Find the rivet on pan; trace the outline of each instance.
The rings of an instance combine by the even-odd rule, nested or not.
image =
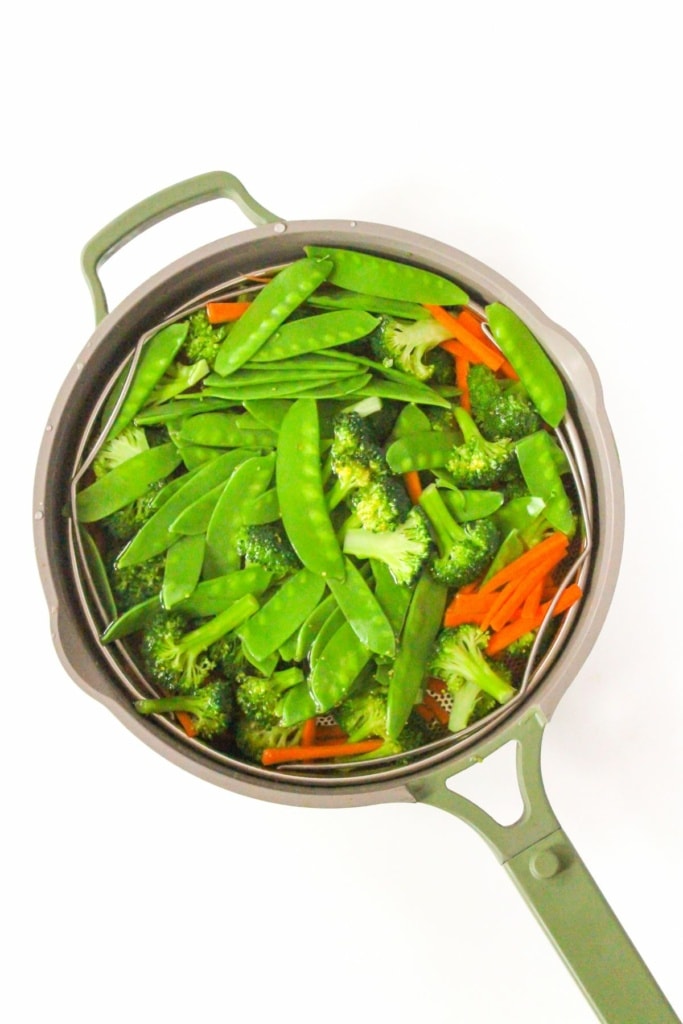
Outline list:
[[[48,424],[45,429],[47,431],[45,432],[49,432],[52,431],[53,427],[52,424]]]
[[[34,514],[34,519],[37,520],[42,520],[44,517],[44,512],[41,510],[37,510]]]
[[[349,225],[351,228],[355,228],[357,226],[357,222],[355,221],[351,221]]]
[[[284,233],[286,230],[286,226],[283,222],[278,222],[273,225],[273,231],[276,233]]]
[[[531,873],[536,879],[541,880],[552,878],[562,870],[562,864],[558,855],[551,850],[546,850],[538,853],[532,857],[530,864],[530,869]]]

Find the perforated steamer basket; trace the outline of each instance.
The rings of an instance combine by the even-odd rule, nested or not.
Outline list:
[[[428,237],[380,224],[343,221],[284,221],[257,204],[233,175],[216,171],[182,182],[143,201],[103,229],[84,249],[83,265],[95,306],[97,328],[65,380],[50,415],[38,461],[34,493],[35,546],[57,653],[72,679],[114,713],[134,733],[165,757],[208,781],[247,796],[306,806],[345,807],[392,801],[420,801],[441,808],[468,822],[485,838],[522,893],[583,990],[599,1018],[611,1024],[668,1024],[679,1021],[556,819],[543,787],[540,759],[543,731],[564,691],[577,674],[600,632],[614,591],[622,549],[624,508],[620,467],[595,368],[583,348],[507,280],[468,255]],[[517,312],[543,345],[564,379],[569,399],[569,413],[558,437],[568,456],[587,535],[575,573],[585,592],[581,602],[568,615],[516,699],[463,734],[431,743],[401,760],[391,758],[343,770],[336,767],[267,769],[229,757],[186,735],[169,720],[139,716],[131,704],[145,683],[120,645],[103,646],[98,638],[104,623],[84,567],[83,539],[63,510],[68,507],[103,403],[117,375],[133,360],[146,333],[208,298],[238,286],[244,277],[300,258],[305,244],[359,249],[429,269],[458,281],[479,306],[499,300]],[[232,199],[256,226],[194,251],[150,278],[110,313],[98,275],[98,266],[135,235],[184,208],[221,196]],[[525,809],[518,821],[505,827],[445,783],[510,741],[517,745],[517,775]]]

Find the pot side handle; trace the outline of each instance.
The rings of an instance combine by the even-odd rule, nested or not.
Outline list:
[[[543,786],[540,763],[540,749],[545,720],[539,709],[534,708],[502,740],[517,739],[517,775],[524,806],[520,820],[504,827],[476,804],[445,785],[453,773],[452,767],[408,786],[414,798],[445,810],[467,822],[485,838],[503,864],[603,1024],[682,1024],[635,948],[552,811]],[[502,744],[495,740],[477,750],[476,762]]]
[[[82,269],[90,290],[94,306],[96,323],[100,322],[108,312],[107,300],[98,273],[99,267],[111,256],[136,236],[157,223],[183,210],[217,198],[227,198],[232,200],[254,225],[276,222],[279,218],[256,202],[236,177],[228,172],[216,171],[192,177],[162,190],[143,200],[120,215],[99,231],[83,248],[81,259]]]

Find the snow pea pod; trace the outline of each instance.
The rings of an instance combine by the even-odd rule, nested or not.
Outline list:
[[[372,571],[375,582],[375,596],[386,615],[397,637],[401,633],[412,595],[412,588],[396,583],[387,565],[376,559],[370,559]]]
[[[450,408],[451,404],[447,398],[428,386],[420,384],[419,382],[411,383],[373,377],[368,383],[359,389],[357,393],[359,397],[377,397],[421,405],[426,405]],[[386,373],[378,363],[376,367],[381,373]]]
[[[332,260],[324,258],[305,258],[288,265],[266,284],[234,326],[220,348],[215,361],[215,371],[222,376],[227,376],[235,371],[252,357],[293,311],[305,301],[326,278],[332,270]]]
[[[236,468],[227,481],[213,511],[206,532],[206,549],[203,573],[204,578],[219,576],[238,569],[240,564],[240,556],[237,551],[236,538],[239,529],[244,525],[243,510],[248,503],[268,489],[273,475],[275,456],[270,455],[248,459]]]
[[[297,642],[293,659],[301,663],[308,654],[310,648],[324,623],[332,612],[337,609],[336,601],[331,594],[321,600],[302,624],[297,635]]]
[[[314,352],[355,341],[368,335],[377,327],[380,321],[368,312],[352,310],[342,310],[311,316],[283,324],[265,343],[252,358],[254,363],[259,363],[290,358],[300,354]]]
[[[200,413],[224,411],[239,403],[217,398],[201,398],[176,399],[159,405],[146,408],[136,415],[134,421],[137,426],[149,426],[166,423]]]
[[[464,290],[451,281],[431,271],[385,258],[358,251],[317,246],[304,246],[308,257],[327,258],[333,262],[333,268],[328,278],[330,283],[349,290],[367,293],[385,298],[445,306],[466,305],[469,300]]]
[[[462,490],[458,488],[449,486],[445,489],[439,491],[446,505],[458,522],[464,523],[487,517],[496,512],[503,505],[504,499],[502,492],[482,490]]]
[[[225,482],[223,481],[203,495],[182,511],[168,528],[173,533],[187,536],[205,534],[215,507],[225,487]],[[244,462],[250,456],[245,453]]]
[[[241,414],[225,412],[208,412],[198,414],[185,419],[180,427],[179,438],[181,443],[212,447],[233,448],[244,446],[255,448],[273,447],[277,436],[269,430],[243,430],[238,424]]]
[[[373,295],[360,293],[332,286],[328,287],[323,286],[323,290],[319,288],[309,299],[307,304],[323,308],[338,309],[358,309],[381,314],[395,318],[411,320],[427,319],[431,314],[419,303],[403,301],[399,299],[392,300]]]
[[[485,307],[489,327],[496,342],[519,376],[526,389],[531,400],[544,421],[553,427],[557,427],[565,415],[567,404],[566,392],[559,374],[542,347],[525,323],[511,309],[500,303],[492,303]]]
[[[107,437],[114,437],[130,424],[147,400],[154,388],[172,363],[186,338],[189,328],[189,322],[170,325],[162,329],[146,341],[126,394],[113,423],[107,433]]]
[[[199,582],[204,558],[205,540],[204,535],[182,536],[167,549],[161,595],[162,605],[168,611],[190,597]]]
[[[149,486],[169,476],[180,464],[181,458],[175,446],[170,442],[143,451],[120,464],[77,494],[76,499],[76,517],[81,522],[94,522],[102,519],[125,507],[145,494]]]
[[[545,431],[541,430],[522,438],[515,446],[521,471],[530,494],[540,497],[545,503],[545,514],[549,522],[558,530],[570,536],[574,533],[576,523],[571,504],[558,470],[553,450],[555,442]]]
[[[387,718],[387,733],[390,738],[397,738],[407,723],[411,711],[421,692],[429,652],[442,623],[447,597],[447,588],[433,579],[426,571],[420,578],[414,590],[394,665],[394,671],[389,683]]]
[[[219,388],[215,387],[207,388],[206,394],[210,396],[227,397],[244,401],[263,399],[294,399],[300,397],[339,397],[359,389],[370,380],[370,374],[356,374],[339,379],[334,377],[331,384],[329,376],[323,384],[322,378],[306,383],[295,380],[281,380],[268,383],[242,383],[231,388],[229,382]],[[317,395],[319,391],[334,391],[332,395]]]
[[[431,424],[428,416],[414,404],[408,403],[402,408],[397,418],[392,431],[390,440],[393,441],[411,434],[415,432],[419,432],[431,430]]]
[[[276,488],[271,488],[246,504],[243,510],[243,519],[244,525],[261,525],[276,522],[280,517],[280,511]]]
[[[318,713],[324,713],[337,704],[346,696],[356,679],[371,659],[371,651],[360,640],[349,622],[344,621],[327,643],[310,674],[308,681],[309,690]]]
[[[262,399],[258,400],[246,400],[243,407],[266,428],[279,433],[280,426],[292,403],[285,399]]]
[[[325,583],[319,575],[307,569],[303,568],[290,577],[277,589],[273,595],[249,621],[239,633],[244,645],[256,659],[261,660],[276,652],[301,625],[319,602],[325,589]]]
[[[395,638],[393,629],[382,607],[358,570],[348,558],[345,561],[345,578],[340,580],[329,579],[330,589],[349,624],[362,644],[378,655],[390,658],[395,654]]]
[[[293,687],[286,692],[280,706],[280,724],[284,726],[295,725],[314,717],[317,713],[316,705],[310,693],[306,681]]]
[[[117,613],[116,602],[113,594],[105,565],[98,547],[88,530],[84,527],[78,527],[83,546],[84,555],[95,589],[100,600],[104,611],[108,616],[115,617]]]
[[[386,451],[387,464],[395,474],[444,467],[450,457],[458,437],[453,433],[446,431],[434,431],[430,429],[404,435],[393,442]]]
[[[344,561],[334,528],[331,522],[324,494],[320,458],[319,418],[315,401],[300,398],[292,405],[281,425],[276,456],[276,486],[284,528],[293,547],[304,566],[326,578],[331,577],[342,579],[344,575]]]
[[[188,476],[187,482],[168,499],[141,528],[126,547],[118,560],[119,566],[124,567],[138,564],[165,551],[178,537],[170,532],[170,527],[184,509],[219,483],[227,479],[244,458],[244,453],[239,450],[228,452],[213,459]]]
[[[318,660],[328,642],[344,622],[345,618],[344,614],[337,604],[333,597],[333,603],[327,616],[319,629],[318,633],[310,646],[308,655],[310,671],[314,670]]]

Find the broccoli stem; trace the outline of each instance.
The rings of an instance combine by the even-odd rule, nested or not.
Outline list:
[[[456,543],[467,539],[467,535],[462,526],[458,524],[450,513],[435,484],[429,484],[423,491],[420,497],[419,502],[429,520],[434,532],[439,553],[443,557],[452,547]]]
[[[160,713],[182,711],[194,713],[203,708],[204,700],[200,697],[190,694],[181,694],[157,698],[143,699],[135,702],[136,709],[143,715]]]
[[[480,687],[472,681],[465,681],[453,694],[453,703],[449,718],[448,728],[452,732],[459,732],[467,726],[481,691]]]
[[[459,406],[454,409],[454,414],[463,435],[465,443],[472,441],[479,441],[483,440],[483,436],[477,426],[471,415],[463,407]]]

